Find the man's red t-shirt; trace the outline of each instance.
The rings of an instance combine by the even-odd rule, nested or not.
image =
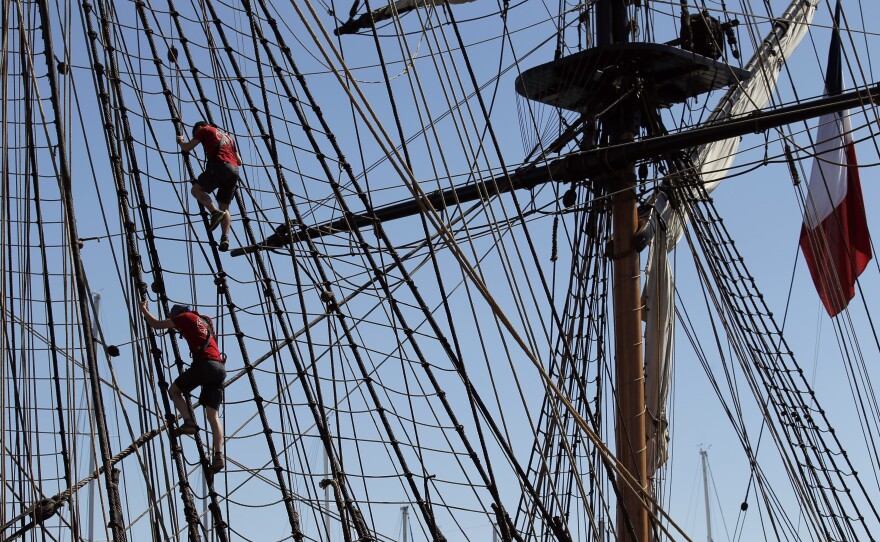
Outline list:
[[[203,320],[206,320],[213,325],[209,318],[205,316],[200,317],[197,313],[191,312],[186,312],[176,316],[171,319],[175,326],[180,332],[189,345],[190,351],[194,353],[199,351],[205,343],[208,338],[208,324]],[[199,357],[206,360],[212,360],[224,362],[217,345],[215,338],[211,337],[208,341],[208,345]]]
[[[217,160],[225,162],[237,167],[239,165],[235,143],[230,135],[212,126],[202,126],[193,136],[203,145],[206,155],[209,160]]]

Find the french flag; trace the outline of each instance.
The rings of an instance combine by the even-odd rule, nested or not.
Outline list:
[[[843,311],[854,296],[856,280],[872,258],[870,238],[867,226],[858,168],[848,112],[822,115],[814,146],[815,156],[808,187],[804,222],[800,237],[800,246],[819,295],[829,315],[834,316]],[[840,17],[840,2],[836,5],[835,26],[832,36],[826,76],[826,96],[842,93],[841,43],[838,30]]]

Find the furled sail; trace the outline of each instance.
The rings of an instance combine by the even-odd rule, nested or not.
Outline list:
[[[668,256],[681,237],[688,220],[679,212],[674,212],[662,192],[658,192],[653,204],[655,211],[650,218],[655,234],[649,248],[644,291],[646,402],[648,413],[648,468],[650,477],[666,462],[668,435],[667,405],[674,343],[674,279]],[[774,90],[782,66],[804,37],[816,11],[818,0],[794,0],[779,19],[775,19],[773,28],[746,66],[755,76],[728,91],[708,119],[707,125],[761,109],[767,105]],[[731,165],[740,142],[739,137],[704,145],[694,150],[691,159],[708,193],[715,189]]]

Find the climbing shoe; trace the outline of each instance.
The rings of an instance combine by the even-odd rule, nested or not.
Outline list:
[[[229,242],[228,237],[224,235],[220,239],[219,245],[218,247],[219,251],[224,252],[228,251],[229,247]]]
[[[178,435],[193,435],[199,431],[199,427],[194,421],[190,419],[186,419],[183,424],[178,427],[176,431]]]
[[[220,225],[224,218],[228,215],[228,211],[221,211],[219,210],[212,213],[210,220],[209,229],[212,231],[216,229]]]
[[[212,462],[210,466],[212,472],[217,473],[221,472],[225,467],[225,461],[222,452],[215,452],[213,456]]]

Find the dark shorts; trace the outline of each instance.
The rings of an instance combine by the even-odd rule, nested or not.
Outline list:
[[[223,385],[226,375],[225,367],[222,362],[211,360],[197,360],[176,379],[174,383],[183,394],[190,394],[196,387],[201,386],[199,401],[204,406],[218,410],[223,400]]]
[[[238,168],[226,162],[209,160],[207,163],[206,170],[192,183],[200,185],[205,192],[210,193],[217,189],[216,199],[220,203],[231,204],[239,178],[238,173]]]

